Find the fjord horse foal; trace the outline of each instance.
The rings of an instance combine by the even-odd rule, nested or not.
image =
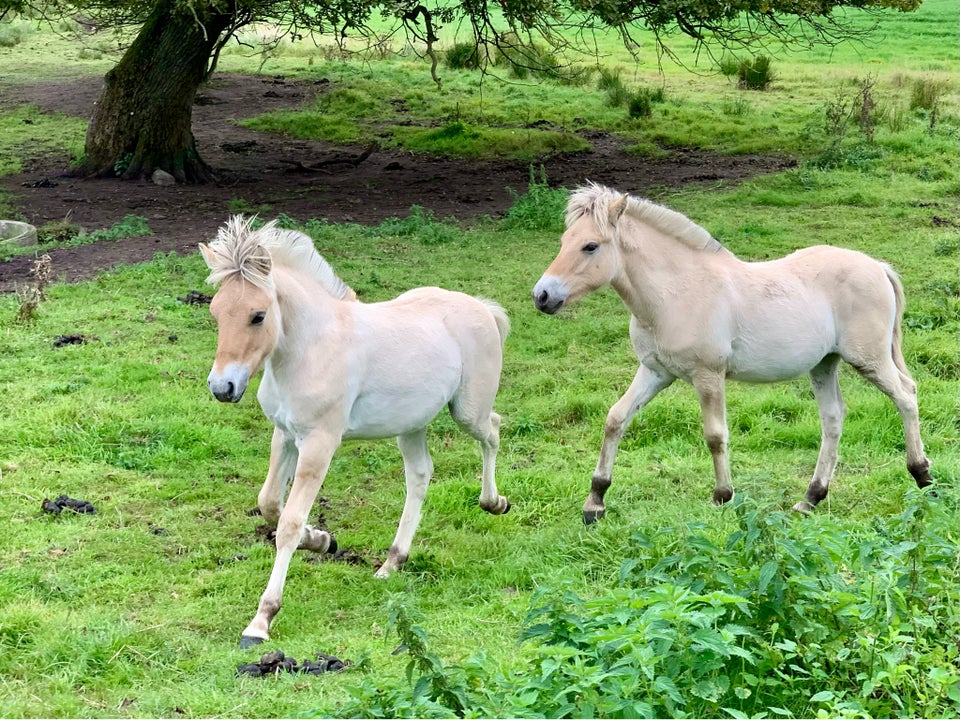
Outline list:
[[[812,481],[795,510],[808,512],[825,497],[838,460],[837,451],[845,410],[836,373],[842,359],[891,398],[903,420],[908,468],[920,488],[932,482],[920,435],[915,384],[905,364],[900,346],[904,296],[900,280],[890,267],[859,252],[828,246],[805,247],[782,259],[764,262],[742,262],[705,231],[680,213],[593,183],[577,190],[570,197],[560,252],[532,290],[536,308],[550,315],[608,283],[631,311],[630,335],[640,366],[629,389],[609,411],[591,490],[582,510],[587,524],[601,518],[618,445],[632,418],[655,396],[679,377],[694,386],[701,406],[703,431],[715,468],[714,502],[723,503],[733,498],[727,449],[728,431],[725,416],[725,380],[732,379],[755,383],[779,381],[809,373],[822,425],[821,447]]]
[[[315,250],[311,239],[302,233],[277,229],[272,223],[256,231],[250,221],[236,215],[221,229],[215,243],[199,246],[211,273],[207,281],[221,285],[210,305],[218,326],[217,353],[207,382],[212,393],[223,402],[239,402],[252,375],[264,368],[257,399],[274,426],[269,471],[257,501],[266,523],[276,526],[276,560],[255,616],[242,634],[241,648],[266,640],[271,622],[279,610],[289,563],[297,547],[324,553],[336,548],[331,534],[306,523],[334,453],[342,440],[397,437],[406,475],[406,499],[395,539],[377,576],[385,577],[407,560],[433,467],[426,440],[426,426],[446,405],[455,421],[481,445],[483,470],[479,505],[488,512],[501,515],[511,508],[506,498],[498,493],[494,478],[501,417],[492,410],[502,367],[502,346],[509,330],[509,319],[497,303],[433,287],[414,289],[386,302],[363,304]],[[284,505],[285,488],[293,481]]]

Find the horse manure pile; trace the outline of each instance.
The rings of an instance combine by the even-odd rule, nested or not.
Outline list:
[[[64,494],[62,494],[54,500],[44,499],[41,504],[42,511],[52,514],[58,515],[65,510],[68,510],[78,514],[92,514],[96,512],[96,508],[88,501],[71,498]]]
[[[237,675],[248,675],[254,677],[261,677],[271,675],[277,675],[284,672],[320,675],[329,672],[340,672],[352,663],[348,660],[342,660],[336,657],[322,653],[317,653],[317,660],[306,660],[300,665],[295,658],[286,657],[282,651],[275,651],[262,655],[258,662],[246,664],[242,664],[237,667]]]
[[[212,297],[199,291],[191,290],[183,297],[178,297],[177,300],[184,304],[193,305],[210,304]]]
[[[69,345],[81,345],[87,342],[88,338],[82,334],[70,334],[68,335],[59,335],[54,338],[53,342],[53,346],[57,348]]]

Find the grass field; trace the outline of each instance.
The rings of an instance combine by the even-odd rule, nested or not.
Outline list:
[[[392,124],[392,110],[366,100],[386,97],[382,83],[402,83],[412,116],[435,128],[456,121],[497,132],[539,118],[573,128],[572,102],[584,126],[615,130],[636,142],[639,155],[674,142],[731,152],[785,152],[800,158],[798,168],[731,187],[665,189],[655,198],[692,217],[744,259],[766,259],[815,242],[857,248],[894,264],[907,287],[904,352],[919,386],[922,429],[939,496],[916,492],[904,466],[902,428],[892,403],[846,368],[840,378],[848,410],[836,483],[813,517],[803,519],[784,512],[803,493],[815,464],[820,431],[807,380],[763,387],[730,385],[727,404],[736,505],[711,506],[712,468],[693,391],[677,383],[647,407],[623,440],[604,521],[587,528],[579,520],[608,410],[637,369],[627,338],[628,315],[613,292],[598,293],[555,318],[535,312],[529,290],[556,252],[563,195],[534,184],[506,219],[459,226],[416,214],[371,228],[296,218],[363,301],[387,299],[412,286],[435,284],[497,299],[513,319],[497,409],[504,417],[497,483],[514,505],[508,516],[490,517],[478,508],[480,453],[446,416],[429,433],[436,470],[409,563],[388,581],[375,581],[373,561],[384,559],[402,507],[402,464],[392,441],[346,444],[333,460],[321,510],[340,544],[367,564],[327,563],[297,554],[268,649],[303,660],[320,651],[355,661],[354,670],[327,676],[236,677],[236,667],[260,654],[235,648],[271,570],[274,549],[254,532],[260,520],[247,515],[266,470],[270,430],[250,392],[238,406],[217,404],[204,386],[216,340],[208,310],[176,300],[204,283],[201,257],[162,256],[76,285],[51,285],[31,322],[17,322],[18,298],[0,297],[0,495],[10,526],[0,541],[0,714],[11,717],[584,716],[769,717],[951,717],[960,704],[958,562],[958,195],[959,191],[956,8],[946,0],[927,0],[917,14],[885,17],[872,46],[778,56],[774,88],[764,93],[741,91],[726,77],[609,58],[628,86],[663,86],[665,97],[649,118],[631,119],[593,84],[497,85],[468,71],[444,71],[444,91],[436,91],[422,65],[403,58],[377,63],[287,52],[268,59],[263,71],[330,76],[343,88],[343,103],[316,109],[332,119],[350,119],[357,137]],[[21,110],[0,115],[0,157],[18,157],[25,116],[38,146],[82,148],[82,123]],[[103,73],[110,59],[26,30],[18,48],[50,42],[53,56],[16,64],[11,77],[26,82],[58,72]],[[878,108],[873,136],[855,119],[828,112],[851,104],[869,76]],[[94,503],[94,515],[44,515],[40,502],[63,493]],[[223,57],[224,70],[255,70],[260,58]],[[52,346],[56,335],[86,335],[83,345]],[[910,104],[927,90],[936,96],[930,107]]]

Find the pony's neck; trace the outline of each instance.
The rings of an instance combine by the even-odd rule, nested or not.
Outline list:
[[[273,273],[277,302],[280,309],[283,331],[274,354],[281,360],[288,354],[298,355],[304,342],[320,337],[332,329],[332,323],[337,313],[337,306],[347,302],[334,297],[321,283],[308,274],[289,268],[275,267]]]
[[[622,268],[611,284],[627,306],[638,319],[652,323],[655,317],[662,316],[658,309],[671,305],[699,290],[704,283],[714,282],[719,274],[719,267],[734,256],[720,246],[708,249],[700,249],[666,231],[632,217],[623,216],[619,229],[619,244]]]

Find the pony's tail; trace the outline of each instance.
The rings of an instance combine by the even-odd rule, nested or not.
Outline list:
[[[506,312],[503,307],[494,301],[483,298],[479,298],[495,321],[501,341],[501,346],[504,345],[510,330],[510,321]]]
[[[895,309],[891,353],[895,364],[900,372],[910,376],[901,348],[902,338],[902,321],[905,310],[905,296],[901,280],[896,272],[887,263],[882,263],[884,271],[894,291],[895,299]]]

